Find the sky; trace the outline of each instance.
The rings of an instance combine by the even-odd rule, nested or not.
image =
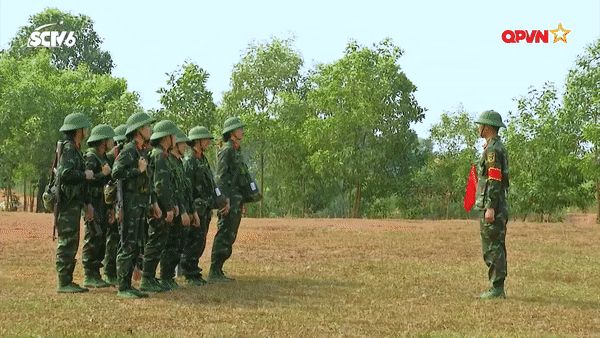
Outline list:
[[[129,89],[140,93],[142,106],[147,109],[160,107],[158,89],[166,84],[167,76],[186,60],[195,62],[211,74],[207,84],[217,102],[229,88],[231,71],[250,42],[265,42],[272,37],[295,38],[294,48],[303,56],[306,70],[320,63],[330,63],[341,57],[347,42],[353,39],[364,45],[370,45],[389,37],[406,52],[400,60],[401,68],[417,87],[415,95],[420,105],[427,109],[424,120],[412,126],[420,136],[426,137],[443,112],[454,111],[461,106],[474,115],[484,110],[493,109],[505,116],[516,109],[515,98],[527,94],[530,86],[539,87],[548,81],[553,82],[561,89],[569,69],[573,67],[577,56],[584,52],[585,47],[600,37],[600,1],[376,1],[327,1],[323,0],[289,1],[109,1],[14,1],[0,0],[0,48],[5,48],[21,26],[26,25],[30,16],[48,7],[91,16],[95,29],[104,40],[102,48],[110,52],[115,64],[113,75],[127,79]],[[548,44],[508,44],[502,41],[502,32],[506,30],[549,30],[557,28],[559,23],[572,32],[566,34],[567,42],[553,43],[552,33]]]

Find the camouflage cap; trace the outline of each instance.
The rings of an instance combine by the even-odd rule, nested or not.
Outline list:
[[[171,121],[167,120],[164,120],[160,121],[154,125],[153,132],[150,139],[152,140],[156,140],[169,135],[177,135],[179,128]]]
[[[91,124],[88,118],[85,114],[79,113],[74,113],[67,115],[64,119],[63,125],[60,127],[59,131],[63,132],[85,128],[90,128]]]
[[[188,137],[190,141],[192,141],[200,139],[214,139],[214,138],[207,128],[203,126],[199,126],[192,128],[189,132]]]
[[[143,112],[139,112],[134,114],[129,117],[126,124],[127,128],[125,134],[128,135],[130,134],[139,128],[143,127],[143,126],[151,124],[155,122],[155,119],[151,117],[147,114]]]
[[[96,126],[92,129],[92,130],[88,139],[87,142],[88,145],[93,142],[106,139],[112,139],[115,135],[115,133],[112,127],[106,124],[101,124]]]
[[[482,112],[476,121],[477,124],[485,125],[494,126],[499,128],[502,127],[506,128],[506,125],[503,123],[502,118],[500,114],[493,110],[490,110]]]
[[[113,138],[115,142],[123,141],[126,139],[126,135],[125,135],[127,128],[128,127],[124,124],[120,125],[114,129],[115,134],[114,138]]]
[[[229,117],[229,118],[225,120],[222,133],[223,134],[230,132],[239,128],[243,128],[245,126],[239,117]]]

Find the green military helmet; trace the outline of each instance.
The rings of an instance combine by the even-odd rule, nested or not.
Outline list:
[[[189,139],[181,129],[179,129],[177,134],[176,135],[176,143],[185,143],[189,142]]]
[[[214,138],[207,128],[203,126],[199,126],[192,128],[189,132],[188,137],[190,141],[192,141],[200,139],[214,139]]]
[[[498,128],[502,127],[506,128],[506,125],[503,123],[501,115],[497,112],[493,110],[489,110],[481,113],[479,117],[476,121],[477,125],[478,124],[493,126],[498,127]]]
[[[129,117],[126,124],[127,128],[125,134],[125,135],[129,135],[130,134],[139,128],[143,127],[143,126],[151,124],[155,122],[155,119],[151,117],[147,114],[143,112],[139,112],[134,114]]]
[[[74,113],[67,115],[64,119],[63,125],[60,127],[59,131],[63,132],[86,128],[90,128],[90,122],[88,118],[85,114],[79,113]]]
[[[243,128],[245,126],[239,117],[229,117],[229,118],[225,120],[222,134],[225,134],[239,128]]]
[[[154,125],[153,132],[150,139],[152,140],[156,140],[169,135],[175,135],[179,132],[179,128],[171,121],[167,120],[163,120],[161,121],[160,121]]]
[[[95,126],[91,131],[90,136],[87,141],[87,144],[90,145],[90,143],[106,139],[112,139],[115,135],[115,133],[112,127],[106,124],[102,124]]]
[[[121,124],[123,125],[120,125],[114,129],[115,134],[114,138],[113,138],[115,142],[118,142],[126,140],[126,133],[127,127],[125,124]]]

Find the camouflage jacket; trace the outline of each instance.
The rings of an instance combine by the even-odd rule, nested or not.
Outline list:
[[[110,176],[104,176],[102,172],[102,168],[107,162],[108,164],[106,155],[102,156],[102,157],[98,155],[96,149],[92,148],[89,148],[86,153],[84,157],[85,161],[85,169],[94,171],[94,178],[88,182],[88,192],[90,196],[92,201],[96,202],[103,200],[103,188],[106,183],[110,180]]]
[[[178,203],[176,192],[176,178],[174,170],[169,159],[171,155],[159,146],[151,150],[150,157],[149,168],[151,168],[153,188],[153,194],[159,206],[164,213],[173,210]]]
[[[141,149],[137,147],[136,143],[133,140],[123,146],[123,150],[120,152],[115,160],[112,173],[112,177],[115,179],[122,180],[123,184],[123,194],[132,194],[144,196],[150,195],[152,190],[151,181],[151,174],[148,169],[150,164],[144,173],[141,173],[138,168],[138,161],[140,157],[144,157],[148,160],[146,153]]]
[[[83,156],[79,148],[75,145],[73,141],[68,140],[63,142],[62,152],[59,162],[57,171],[60,176],[60,190],[62,194],[61,203],[69,203],[73,201],[79,201],[83,203],[89,203],[90,199],[87,193],[87,186],[85,174],[85,164]]]
[[[179,159],[174,155],[170,153],[169,160],[175,174],[176,187],[177,203],[179,207],[181,214],[186,213],[193,213],[194,209],[193,207],[192,192],[191,185],[189,180],[185,174],[183,159]]]
[[[496,210],[507,208],[507,193],[509,185],[509,175],[508,154],[501,140],[497,136],[489,140],[483,152],[477,168],[478,175],[478,179],[476,207],[481,210],[492,208]]]
[[[114,162],[119,153],[122,151],[124,144],[122,143],[118,143],[120,144],[115,145],[111,150],[106,153],[106,157],[108,162],[112,169]]]
[[[250,177],[247,166],[244,162],[241,148],[235,149],[232,140],[226,142],[218,154],[218,160],[216,180],[217,186],[224,195],[228,197],[234,194],[241,194],[250,183]]]
[[[185,175],[189,180],[191,187],[193,202],[196,211],[200,212],[204,212],[208,209],[213,209],[217,208],[216,201],[216,185],[210,165],[205,155],[203,153],[199,158],[193,154],[186,157],[184,163]]]

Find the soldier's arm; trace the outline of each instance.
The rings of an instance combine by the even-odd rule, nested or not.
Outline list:
[[[492,147],[486,150],[486,159],[485,159],[487,178],[485,208],[488,209],[490,208],[497,209],[499,205],[500,196],[502,192],[503,169],[502,165],[503,157],[503,153],[497,148]]]
[[[94,174],[93,178],[90,182],[90,184],[95,185],[99,182],[104,178],[104,176],[101,170],[97,172],[96,171],[99,165],[94,155],[88,153],[84,158],[85,158],[85,166],[86,170],[90,170],[94,171],[95,172]]]
[[[61,183],[72,185],[79,184],[85,182],[85,172],[75,167],[78,161],[77,157],[80,156],[75,149],[70,146],[66,145],[65,146],[59,162],[60,166]]]
[[[123,151],[118,157],[115,161],[112,173],[114,179],[128,179],[140,175],[137,163],[131,151]]]
[[[154,191],[157,200],[164,212],[167,212],[174,209],[175,196],[172,184],[172,171],[168,163],[168,159],[160,153],[154,160],[154,175],[153,181],[154,187]]]
[[[231,183],[232,178],[228,177],[229,173],[229,164],[231,160],[233,153],[233,149],[229,148],[224,148],[218,153],[217,164],[216,184],[223,194],[228,195],[229,193],[229,187]]]

